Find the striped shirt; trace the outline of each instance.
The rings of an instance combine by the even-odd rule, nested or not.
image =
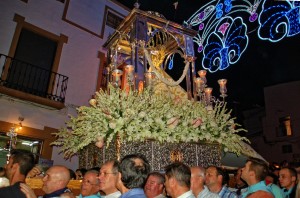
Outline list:
[[[225,186],[223,186],[223,187],[219,193],[218,193],[221,198],[238,198],[237,194],[236,193],[231,191]]]
[[[197,198],[219,198],[220,196],[218,194],[210,192],[208,188],[205,186],[204,185],[204,189],[198,194]]]

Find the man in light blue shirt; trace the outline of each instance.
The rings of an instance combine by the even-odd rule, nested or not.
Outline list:
[[[211,166],[207,168],[205,176],[205,183],[211,192],[216,193],[222,198],[236,198],[238,197],[237,194],[229,190],[226,186],[229,178],[228,174],[222,169],[219,167],[213,166]]]
[[[266,186],[265,179],[266,176],[268,172],[268,166],[266,162],[260,159],[254,158],[249,158],[246,163],[244,168],[242,169],[242,173],[241,177],[248,185],[247,191],[242,194],[242,197],[244,198],[250,195],[250,196],[257,197],[272,198],[274,197],[271,191],[270,187]]]
[[[150,171],[150,166],[148,162],[145,157],[139,154],[131,154],[133,155],[128,155],[123,158],[120,163],[119,168],[119,173],[117,185],[118,190],[122,193],[121,197],[119,198],[146,198],[146,196],[144,192],[143,187],[147,178],[147,176]]]
[[[281,188],[282,186],[282,191],[284,195],[285,198],[294,198],[296,193],[297,179],[297,171],[293,168],[287,167],[283,167],[279,172],[279,181]]]
[[[101,197],[99,193],[99,186],[98,171],[94,170],[89,170],[91,171],[87,171],[84,176],[81,185],[81,194],[80,192],[79,198],[99,198]]]

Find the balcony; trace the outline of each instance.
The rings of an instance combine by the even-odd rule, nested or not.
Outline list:
[[[64,107],[65,97],[67,89],[68,77],[55,72],[50,71],[34,65],[24,62],[2,54],[0,54],[0,67],[1,71],[0,86],[0,93],[8,95],[24,100],[32,101],[37,103],[55,108],[60,109]]]

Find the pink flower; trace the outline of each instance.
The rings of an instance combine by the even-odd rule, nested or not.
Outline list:
[[[180,104],[181,102],[181,98],[179,96],[175,96],[174,100],[174,104]]]
[[[102,148],[104,145],[104,138],[100,137],[97,137],[97,140],[95,144],[98,148]]]
[[[197,118],[191,121],[191,123],[192,127],[195,128],[199,127],[203,122],[201,118]]]
[[[172,129],[176,127],[179,122],[179,118],[175,117],[171,118],[167,121],[167,123],[168,127]]]
[[[104,109],[103,112],[103,113],[107,115],[111,115],[108,109]]]

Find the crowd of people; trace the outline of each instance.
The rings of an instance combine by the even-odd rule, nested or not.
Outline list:
[[[44,195],[39,197],[46,198],[62,197],[69,198],[120,198],[163,198],[167,197],[176,198],[235,198],[239,197],[244,198],[300,198],[300,184],[297,182],[299,177],[299,167],[295,167],[296,164],[285,164],[280,167],[274,168],[270,167],[266,162],[260,159],[250,158],[246,161],[245,166],[240,168],[234,173],[234,185],[229,183],[230,179],[228,172],[221,167],[213,166],[206,167],[196,166],[191,167],[181,162],[175,162],[167,165],[163,171],[157,171],[151,172],[149,163],[143,155],[135,154],[124,156],[121,161],[111,160],[105,162],[98,168],[88,169],[80,169],[73,171],[64,166],[56,165],[52,166],[44,174],[34,163],[34,157],[31,152],[22,150],[12,150],[8,163],[2,170],[9,182],[8,186],[0,187],[0,198],[37,198],[32,188],[24,182],[27,177],[41,177],[43,183],[42,188]],[[81,185],[80,194],[76,197],[67,186],[71,179],[77,179],[81,180]]]

